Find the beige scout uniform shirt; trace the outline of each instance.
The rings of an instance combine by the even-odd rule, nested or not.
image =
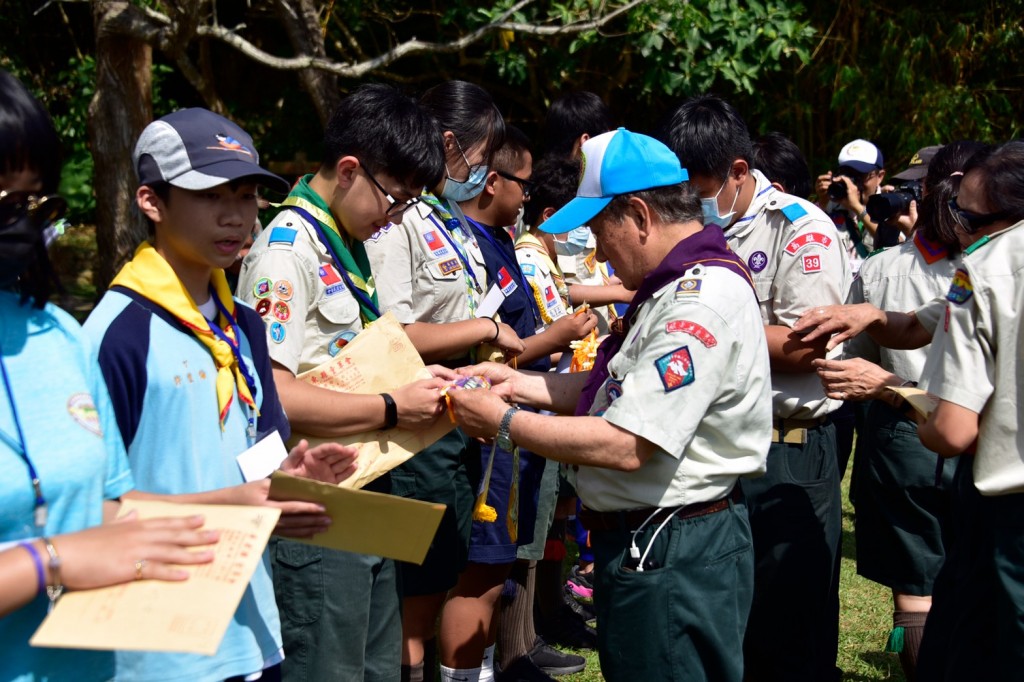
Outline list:
[[[268,328],[270,358],[295,374],[299,374],[326,362],[362,330],[358,303],[345,285],[324,245],[320,242],[314,229],[292,210],[281,211],[259,236],[244,261],[239,276],[238,295],[260,313]]]
[[[556,255],[557,264],[563,274],[567,284],[577,284],[601,286],[607,284],[609,278],[606,264],[597,261],[596,254],[596,238],[591,234],[588,239],[586,251],[572,256]],[[604,306],[593,306],[592,309],[598,318],[598,333],[602,336],[608,334],[610,323],[617,317],[613,304]],[[577,306],[584,301],[576,301]]]
[[[696,265],[680,278],[659,291],[637,311],[636,318],[621,348],[609,364],[609,377],[598,392],[590,413],[655,444],[660,449],[634,473],[582,466],[577,473],[577,491],[586,507],[603,512],[644,507],[669,507],[719,499],[732,489],[738,477],[764,473],[771,432],[769,362],[763,324],[747,281],[725,268]]]
[[[471,232],[467,230],[468,239],[462,243],[476,280],[467,286],[467,271],[448,238],[454,241],[457,237],[448,232],[443,219],[426,202],[419,202],[407,210],[400,224],[389,224],[365,242],[375,280],[381,312],[392,311],[401,324],[409,324],[414,322],[449,323],[473,318],[468,297],[473,296],[475,306],[487,291],[487,278],[483,256]]]
[[[812,307],[845,303],[850,287],[850,274],[846,252],[841,247],[834,224],[819,208],[809,202],[777,191],[760,171],[752,170],[756,183],[755,194],[746,213],[725,235],[729,245],[748,265],[754,280],[764,324],[791,327],[804,312]],[[823,417],[839,407],[840,402],[827,399],[816,373],[794,373],[772,372],[773,413],[775,417],[801,419]],[[829,353],[830,359],[842,355],[841,345]]]
[[[945,250],[935,251],[935,247],[917,237],[903,244],[872,255],[863,262],[859,275],[854,280],[848,303],[870,303],[881,310],[902,311],[914,310],[946,292],[959,262],[959,258],[951,261],[945,254]],[[847,343],[846,354],[871,360],[902,378],[915,381],[920,378],[927,354],[927,347],[911,350],[894,350],[878,346],[866,332]]]
[[[533,235],[525,233],[516,241],[515,252],[518,264],[531,287],[545,326],[569,313],[567,288],[561,275],[555,271],[556,265],[547,254],[544,245]]]
[[[983,495],[995,495],[1024,492],[1024,432],[1020,427],[1020,407],[1024,402],[1024,374],[1020,360],[1021,340],[1024,336],[1024,225],[1023,221],[966,249],[961,268],[957,271],[947,294],[948,314],[936,330],[923,374],[922,389],[980,415],[977,451],[973,467],[975,485]]]

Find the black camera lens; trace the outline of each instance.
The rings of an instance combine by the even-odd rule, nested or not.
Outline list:
[[[834,181],[828,186],[827,193],[830,199],[834,201],[840,201],[848,197],[848,189],[846,183],[840,180],[838,181]]]
[[[867,213],[875,223],[883,223],[898,215],[908,213],[911,201],[921,201],[921,182],[911,182],[899,186],[894,191],[870,196],[866,205]]]

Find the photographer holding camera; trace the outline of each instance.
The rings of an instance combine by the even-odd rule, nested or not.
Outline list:
[[[909,237],[917,222],[917,210],[922,198],[923,180],[927,174],[930,161],[942,147],[938,145],[923,148],[917,151],[911,159],[906,170],[892,177],[900,184],[883,186],[881,193],[869,197],[866,206],[867,214],[878,226],[875,237],[875,248],[882,248],[892,246]]]
[[[851,272],[857,273],[860,261],[872,251],[878,224],[868,213],[866,205],[868,197],[877,194],[885,174],[883,156],[879,149],[872,143],[862,139],[856,139],[843,147],[838,156],[838,169],[836,173],[828,172],[818,177],[815,185],[818,205],[833,219],[850,259]]]

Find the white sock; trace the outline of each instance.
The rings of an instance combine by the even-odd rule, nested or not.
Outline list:
[[[494,659],[495,645],[493,644],[485,648],[481,668],[481,672],[479,678],[479,682],[493,682],[494,678],[494,673],[493,669]]]
[[[481,678],[481,668],[467,669],[457,669],[451,668],[441,665],[440,668],[441,682],[480,682]]]

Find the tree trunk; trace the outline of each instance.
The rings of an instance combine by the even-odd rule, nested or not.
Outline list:
[[[151,48],[147,43],[111,28],[123,12],[130,9],[127,1],[93,0],[92,7],[97,39],[96,56],[96,90],[89,107],[89,135],[94,163],[94,185],[96,196],[96,230],[98,261],[94,277],[97,290],[101,295],[122,265],[129,259],[137,246],[147,236],[147,228],[143,218],[132,209],[137,178],[132,162],[132,151],[139,134],[152,117]]]
[[[305,56],[326,57],[324,34],[318,20],[316,8],[312,0],[276,0],[274,4],[279,18],[283,24],[296,56]],[[326,127],[328,121],[335,108],[340,104],[341,94],[338,88],[336,76],[321,70],[309,68],[300,71],[300,78],[303,86],[312,99],[322,126]]]

